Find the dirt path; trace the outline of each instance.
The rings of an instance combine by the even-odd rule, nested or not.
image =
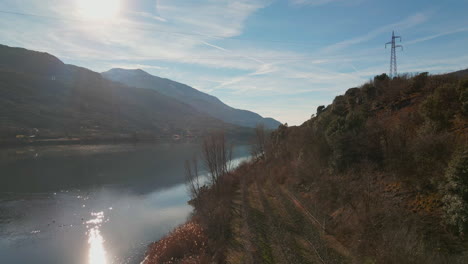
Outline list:
[[[247,185],[244,180],[243,180],[234,200],[233,201],[233,209],[235,216],[232,224],[233,234],[234,234],[233,241],[233,245],[228,249],[227,256],[227,262],[234,264],[255,264],[253,254],[255,247],[252,242],[251,233],[249,226],[245,220],[248,216],[248,194]]]
[[[333,240],[328,238],[319,222],[290,192],[275,184],[267,182],[262,184],[254,183],[248,184],[242,183],[233,203],[233,208],[236,213],[236,217],[233,221],[233,245],[229,251],[227,257],[228,263],[292,263],[305,264],[346,263],[350,263],[346,250],[341,248]]]
[[[320,222],[291,192],[282,186],[280,188],[282,192],[286,194],[296,207],[304,214],[311,224],[315,226],[316,228],[321,230],[321,238],[326,242],[328,246],[332,248],[344,256],[351,259],[354,264],[355,260],[349,250],[340,243],[336,238],[331,235],[327,233],[326,229],[323,223]]]

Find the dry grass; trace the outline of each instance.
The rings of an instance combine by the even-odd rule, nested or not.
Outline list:
[[[207,255],[208,238],[200,225],[192,220],[178,227],[170,233],[158,241],[150,245],[146,258],[143,264],[173,264],[177,263],[182,264],[196,264],[209,263],[209,258]]]

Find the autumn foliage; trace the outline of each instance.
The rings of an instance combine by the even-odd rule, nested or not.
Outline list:
[[[208,263],[208,257],[206,256],[207,246],[207,239],[208,239],[201,226],[194,221],[190,221],[180,226],[164,237],[151,245],[146,258],[143,264],[173,264],[177,263],[182,264],[189,264]]]

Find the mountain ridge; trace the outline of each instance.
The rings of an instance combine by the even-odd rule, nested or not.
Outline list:
[[[266,128],[275,129],[282,123],[272,118],[265,118],[251,111],[234,108],[226,104],[216,97],[202,92],[185,84],[168,79],[152,75],[140,69],[128,69],[114,68],[101,74],[106,78],[110,80],[120,82],[132,87],[151,89],[154,90],[188,104],[202,112],[210,115],[225,122],[237,125],[249,127],[255,127],[258,123],[263,123]]]
[[[200,112],[189,105],[150,89],[138,89],[105,79],[101,74],[79,66],[65,64],[55,56],[45,53],[0,45],[0,142],[18,141],[16,136],[31,136],[35,138],[105,138],[109,139],[128,138],[138,139],[149,138],[170,137],[174,134],[185,136],[201,136],[212,130],[225,129],[228,134],[239,136],[249,134],[251,129],[229,124]]]

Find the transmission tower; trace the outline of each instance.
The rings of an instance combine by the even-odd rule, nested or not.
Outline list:
[[[401,41],[401,37],[399,36],[395,36],[394,31],[392,33],[392,40],[389,42],[385,44],[385,48],[387,48],[387,45],[391,45],[391,52],[390,65],[390,69],[389,73],[390,77],[394,77],[397,76],[397,67],[396,52],[396,48],[401,48],[401,50],[403,50],[403,46],[401,45],[396,45],[396,39],[399,39],[400,43]]]

